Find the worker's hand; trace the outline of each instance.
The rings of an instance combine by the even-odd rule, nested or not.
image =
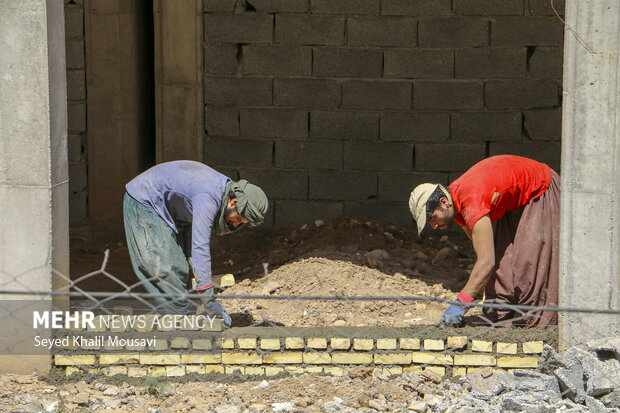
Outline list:
[[[440,322],[447,325],[451,326],[456,327],[464,325],[463,318],[467,310],[463,305],[453,304],[448,307],[441,317]]]
[[[230,328],[232,323],[231,317],[219,302],[215,300],[214,290],[213,287],[209,287],[209,288],[197,291],[201,296],[201,302],[203,306],[203,314],[207,316],[214,317],[221,317],[226,328]]]

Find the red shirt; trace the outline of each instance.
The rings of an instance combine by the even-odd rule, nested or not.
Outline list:
[[[456,212],[454,219],[460,226],[466,226],[472,229],[474,225],[482,216],[489,213],[491,221],[495,221],[503,216],[506,211],[518,209],[545,192],[551,182],[551,168],[547,165],[528,158],[511,155],[499,155],[484,159],[473,166],[448,187],[451,193]],[[499,193],[495,200],[491,202],[495,192]]]

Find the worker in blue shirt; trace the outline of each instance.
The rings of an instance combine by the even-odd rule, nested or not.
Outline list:
[[[236,182],[206,165],[193,161],[182,160],[159,164],[142,173],[127,184],[123,207],[125,230],[128,248],[134,270],[147,292],[168,294],[168,297],[155,297],[159,312],[175,314],[190,314],[190,304],[185,297],[192,273],[196,281],[196,291],[201,293],[205,314],[221,316],[226,326],[231,324],[230,317],[221,305],[215,300],[212,279],[210,243],[211,234],[223,235],[237,230],[247,223],[257,225],[263,222],[268,206],[267,196],[260,188],[243,180]]]

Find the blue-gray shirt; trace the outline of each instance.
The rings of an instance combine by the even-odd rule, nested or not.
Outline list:
[[[204,164],[193,161],[173,161],[156,165],[136,177],[125,186],[128,194],[145,206],[153,208],[176,233],[186,226],[191,225],[192,242],[191,247],[192,264],[196,279],[197,287],[208,287],[212,282],[210,244],[211,230],[219,212],[227,183],[230,179]]]

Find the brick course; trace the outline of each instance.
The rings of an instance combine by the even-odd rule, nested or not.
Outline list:
[[[410,109],[411,105],[411,84],[406,82],[359,81],[348,81],[342,84],[342,105],[344,108],[357,109]]]
[[[414,16],[437,15],[450,15],[451,11],[451,0],[382,0],[382,6],[381,13],[384,15],[410,15]]]
[[[339,45],[344,44],[344,33],[345,19],[341,17],[306,15],[276,15],[275,38],[276,43],[289,44],[316,45]]]
[[[204,31],[205,41],[210,42],[233,43],[271,43],[273,36],[273,16],[260,14],[240,14],[222,15],[206,14],[204,17]]]
[[[378,139],[379,135],[379,113],[368,111],[312,111],[310,114],[310,137],[315,138],[343,139],[348,140],[362,140],[373,141]]]
[[[352,17],[347,20],[347,37],[348,45],[355,46],[406,46],[413,47],[417,45],[417,19],[413,18],[388,17],[369,17],[365,18],[357,17]]]
[[[483,18],[471,17],[447,17],[445,18],[428,18],[420,19],[419,24],[419,43],[420,47],[472,47],[487,46],[489,43],[489,24],[487,20]]]
[[[313,50],[313,75],[318,76],[344,77],[379,78],[382,76],[382,62],[383,56],[381,50],[342,48],[315,48]]]
[[[508,15],[520,16],[524,14],[524,2],[528,0],[454,0],[453,9],[456,15],[462,15],[491,16]]]
[[[275,79],[273,87],[274,89],[274,104],[278,106],[303,107],[319,108],[324,109],[337,108],[340,103],[341,88],[337,82],[332,80],[314,79]]]
[[[454,74],[454,54],[452,50],[422,49],[414,49],[410,50],[387,50],[385,53],[385,76],[395,78],[451,78]]]
[[[305,46],[276,46],[250,45],[242,48],[243,56],[243,73],[250,75],[299,75],[307,76],[311,74],[312,70],[312,48]]]
[[[457,78],[471,79],[490,78],[524,78],[526,74],[526,59],[527,49],[524,47],[506,48],[502,47],[490,47],[488,48],[479,48],[459,50],[455,51],[455,73]]]

